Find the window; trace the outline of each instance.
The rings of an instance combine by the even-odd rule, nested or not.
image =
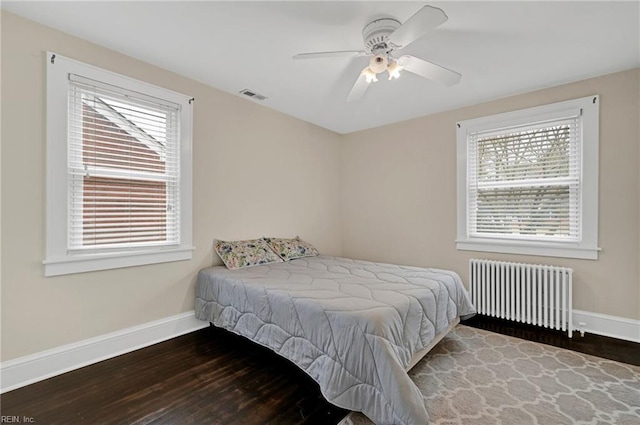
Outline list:
[[[47,53],[47,251],[44,263],[47,276],[188,259],[192,257],[191,236],[191,141],[192,111],[189,97],[53,54]]]
[[[598,140],[599,100],[597,95],[585,98],[460,122],[457,135],[458,163],[458,230],[457,249],[591,259],[597,259],[598,157]]]

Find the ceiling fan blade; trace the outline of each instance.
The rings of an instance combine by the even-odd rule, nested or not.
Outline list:
[[[404,47],[425,35],[429,31],[445,22],[449,19],[443,10],[430,6],[425,6],[407,20],[388,37],[388,42],[399,48]]]
[[[398,60],[398,64],[402,66],[404,70],[408,71],[424,78],[436,81],[446,86],[451,86],[456,84],[461,80],[462,75],[456,72],[435,64],[415,57],[410,55],[403,55]]]
[[[299,60],[300,59],[310,59],[330,57],[357,57],[366,55],[366,52],[362,51],[357,51],[335,51],[325,52],[303,53],[297,54],[293,56],[293,59]]]
[[[353,86],[347,98],[347,102],[355,102],[360,100],[364,95],[370,83],[367,82],[365,75],[361,73],[358,77]]]

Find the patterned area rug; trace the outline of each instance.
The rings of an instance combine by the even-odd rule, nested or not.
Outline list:
[[[640,425],[640,367],[620,363],[584,354],[459,325],[409,372],[424,396],[432,424],[515,425],[571,425],[582,424],[601,425],[605,424],[628,425]],[[371,421],[360,413],[351,412],[339,425],[372,425]]]

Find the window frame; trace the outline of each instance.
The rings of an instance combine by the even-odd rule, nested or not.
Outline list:
[[[46,250],[44,263],[44,276],[52,276],[192,259],[192,240],[192,136],[193,118],[191,97],[138,80],[58,55],[47,51],[46,58],[46,239]],[[68,204],[69,198],[67,178],[69,108],[68,104],[69,74],[74,74],[109,85],[180,105],[179,121],[180,125],[180,244],[168,246],[97,250],[88,253],[81,250],[68,251]]]
[[[598,201],[599,135],[599,95],[593,95],[571,100],[457,122],[457,228],[456,249],[463,250],[572,258],[597,260],[599,251],[598,242]],[[581,237],[579,241],[541,241],[511,236],[507,238],[471,236],[469,228],[468,156],[469,136],[477,132],[495,130],[539,122],[567,111],[580,111],[581,119],[581,145],[580,193],[579,205]]]

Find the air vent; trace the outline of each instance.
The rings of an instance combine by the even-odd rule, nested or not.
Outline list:
[[[248,89],[244,89],[239,92],[239,93],[248,97],[258,100],[262,101],[266,99],[267,99],[267,97],[263,95],[254,92],[254,91]]]

